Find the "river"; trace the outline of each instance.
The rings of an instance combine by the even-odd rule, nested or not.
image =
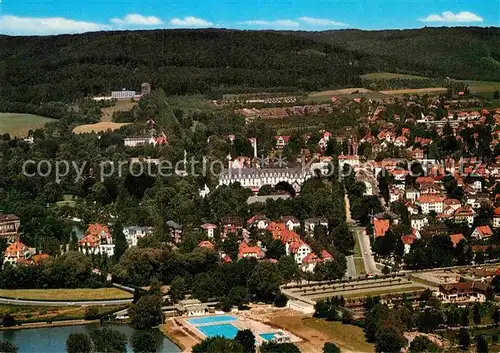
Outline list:
[[[42,328],[30,329],[10,330],[0,331],[0,340],[5,340],[14,343],[18,348],[18,353],[62,353],[66,351],[65,347],[68,336],[72,333],[88,333],[95,329],[105,327],[119,331],[125,334],[128,340],[127,351],[132,352],[131,342],[134,334],[137,330],[127,325],[121,324],[105,324],[101,325],[97,324]],[[156,338],[159,347],[158,352],[163,353],[179,353],[180,349],[157,329],[153,329],[152,331]]]

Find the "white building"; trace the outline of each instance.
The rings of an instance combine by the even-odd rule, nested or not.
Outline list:
[[[136,92],[123,89],[124,90],[118,91],[112,91],[111,93],[111,97],[114,99],[134,99],[136,95]]]
[[[443,212],[444,202],[444,197],[436,195],[422,195],[417,199],[416,204],[420,206],[423,214],[428,214],[433,211],[437,213],[438,214]]]
[[[287,243],[286,246],[287,255],[293,255],[295,260],[299,265],[302,264],[303,259],[307,257],[306,256],[310,254],[312,250],[310,246],[301,240],[299,240],[291,243]]]
[[[144,237],[153,233],[153,228],[151,227],[128,226],[123,228],[123,232],[127,241],[129,247],[132,246],[137,246],[137,244],[138,240]]]

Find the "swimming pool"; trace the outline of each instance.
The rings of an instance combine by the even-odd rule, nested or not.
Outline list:
[[[266,341],[270,341],[274,338],[275,334],[276,333],[263,333],[258,335],[260,336],[260,337]]]
[[[227,323],[226,324],[222,324],[202,326],[198,326],[197,329],[202,332],[205,336],[210,337],[221,336],[230,339],[234,339],[239,331],[238,328],[231,324]]]
[[[229,315],[220,315],[218,316],[209,316],[190,319],[187,319],[187,322],[193,325],[201,325],[215,323],[227,322],[236,321],[237,319],[236,317]]]

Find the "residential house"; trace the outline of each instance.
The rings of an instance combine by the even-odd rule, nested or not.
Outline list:
[[[292,216],[282,216],[281,218],[281,222],[283,222],[289,230],[293,230],[299,228],[300,228],[300,223],[298,219],[296,217]]]
[[[354,167],[359,165],[360,163],[359,156],[355,155],[346,155],[342,154],[338,156],[339,167],[341,171],[346,163],[347,164],[354,168]]]
[[[301,265],[303,260],[307,255],[311,253],[312,250],[310,246],[303,241],[301,240],[297,240],[286,244],[287,255],[293,255],[294,258],[296,262],[300,265]]]
[[[401,148],[405,147],[408,141],[407,137],[404,136],[400,136],[395,139],[394,144],[396,147]]]
[[[248,258],[252,257],[255,258],[260,259],[264,257],[263,249],[259,246],[251,246],[247,243],[243,241],[243,242],[240,243],[239,248],[238,255],[238,259]]]
[[[372,221],[373,224],[374,234],[375,237],[380,237],[385,235],[390,226],[390,220],[386,218],[378,218],[374,217]]]
[[[437,195],[422,195],[417,199],[416,204],[421,207],[422,211],[422,213],[427,214],[428,214],[433,211],[437,213],[438,214],[443,212],[444,202],[444,197]]]
[[[405,191],[405,198],[412,201],[416,201],[420,196],[420,191],[415,188],[411,186],[408,186]]]
[[[315,228],[315,226],[320,225],[326,227],[328,227],[328,221],[326,218],[320,217],[313,217],[315,218],[310,218],[305,220],[304,227],[307,233],[308,232],[313,233]]]
[[[221,217],[221,224],[223,232],[223,234],[222,234],[224,238],[230,233],[238,233],[238,231],[243,229],[244,222],[242,218],[241,217],[233,216],[229,216],[225,217]]]
[[[425,215],[418,214],[413,216],[410,219],[410,226],[415,229],[420,230],[424,227],[429,224],[429,220],[428,219]]]
[[[459,233],[457,234],[452,234],[450,235],[450,239],[453,244],[454,249],[462,240],[466,241],[466,238],[462,235],[464,234]]]
[[[30,263],[30,257],[36,252],[34,248],[30,248],[17,239],[5,249],[3,263],[5,264],[7,263],[12,265],[21,264],[26,264]]]
[[[491,229],[488,225],[483,225],[485,226],[480,226],[476,227],[472,234],[471,233],[471,237],[481,240],[483,239],[490,238],[493,234],[492,230]]]
[[[276,144],[276,148],[281,149],[285,147],[288,143],[291,137],[292,136],[275,136]]]
[[[469,226],[473,226],[474,220],[476,213],[471,207],[464,206],[459,208],[454,211],[453,216],[455,222],[460,223],[464,222],[468,223]]]
[[[128,226],[123,228],[123,232],[127,241],[129,247],[132,246],[137,246],[137,244],[138,240],[144,237],[153,233],[153,228],[151,227]]]
[[[412,235],[403,235],[402,237],[401,235],[401,240],[404,245],[404,254],[408,254],[410,251],[412,245],[416,240],[417,239],[416,236]]]
[[[205,223],[200,226],[209,239],[211,239],[213,238],[215,234],[215,230],[217,229],[217,226],[213,224]]]
[[[114,255],[114,248],[115,246],[113,242],[112,236],[109,230],[108,226],[99,224],[90,224],[83,238],[79,240],[78,244],[79,246],[79,250],[85,254],[95,254],[106,255],[110,257]]]
[[[20,219],[16,215],[10,214],[0,214],[0,238],[6,239],[8,243],[9,242],[14,242],[20,238],[18,232],[20,225]]]
[[[498,207],[494,209],[493,214],[493,227],[496,228],[500,228],[500,207]]]
[[[182,235],[182,226],[174,221],[172,220],[170,220],[166,222],[166,225],[167,227],[170,231],[173,242],[176,244],[180,243]]]
[[[301,266],[301,270],[304,272],[314,273],[314,270],[317,264],[322,262],[323,261],[319,256],[312,252],[311,252],[303,258]]]
[[[461,302],[459,301],[468,302],[482,302],[486,300],[486,294],[490,286],[489,282],[475,281],[470,281],[466,282],[462,282],[450,284],[444,284],[440,285],[438,290],[437,297],[440,299],[451,302]]]
[[[251,227],[255,227],[260,230],[266,229],[271,221],[268,218],[261,214],[259,214],[254,216],[247,221],[248,226]]]
[[[198,246],[201,248],[205,248],[208,249],[213,250],[215,249],[215,245],[211,242],[206,240],[202,241],[201,241]]]

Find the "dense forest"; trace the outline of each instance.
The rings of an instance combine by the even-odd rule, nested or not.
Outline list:
[[[450,77],[456,79],[468,79],[490,81],[500,81],[500,28],[496,27],[485,28],[475,27],[444,27],[440,28],[427,28],[407,30],[364,31],[358,30],[345,30],[314,32],[292,32],[297,35],[320,42],[330,44],[347,49],[370,55],[375,61],[370,64],[384,71],[403,73],[411,73],[436,78]]]
[[[85,96],[103,94],[125,87],[138,90],[142,82],[150,82],[154,87],[161,88],[168,94],[204,93],[216,97],[227,92],[318,90],[350,86],[361,86],[360,74],[381,71],[414,73],[438,78],[447,76],[464,79],[500,80],[500,30],[496,28],[426,28],[417,30],[391,31],[361,31],[355,30],[312,32],[238,31],[234,30],[165,30],[106,32],[40,37],[18,37],[0,36],[0,107],[12,106],[3,110],[13,111],[12,105],[19,101],[20,106],[50,102],[69,102]]]

